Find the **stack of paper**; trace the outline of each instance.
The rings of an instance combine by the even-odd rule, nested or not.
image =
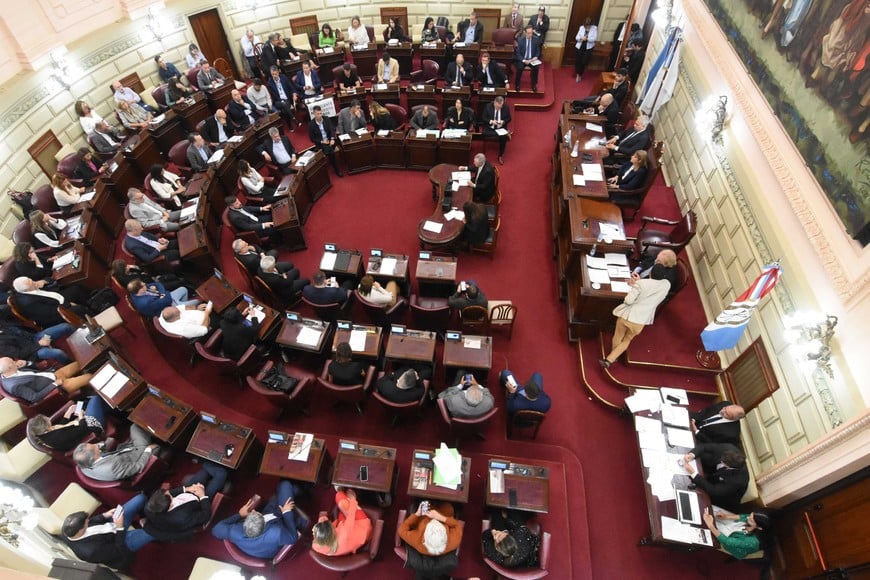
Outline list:
[[[496,494],[504,493],[504,473],[502,469],[491,468],[489,471],[489,488],[491,493]]]
[[[586,181],[603,181],[603,172],[601,164],[591,163],[582,163],[581,168]]]
[[[397,259],[392,257],[386,257],[382,259],[380,268],[379,273],[383,274],[390,275],[394,274],[396,267],[397,263]]]
[[[610,284],[611,282],[607,271],[593,268],[587,268],[587,271],[590,282],[594,284],[596,283],[601,284]]]
[[[441,233],[443,226],[443,224],[438,222],[433,222],[428,220],[424,223],[423,230],[435,233]]]
[[[110,364],[106,364],[98,373],[91,378],[90,383],[94,388],[110,399],[116,395],[124,386],[130,380],[128,376],[118,370]]]
[[[453,220],[463,220],[465,216],[463,210],[453,209],[450,211],[443,215],[448,221]]]
[[[296,166],[303,167],[308,164],[315,154],[313,150],[309,150],[297,159]]]
[[[636,413],[640,411],[648,410],[652,412],[657,412],[661,406],[661,400],[658,391],[646,389],[638,389],[635,394],[626,398],[625,401],[629,409],[632,413]]]
[[[296,339],[296,342],[302,345],[313,347],[316,347],[322,334],[320,330],[309,327],[303,327],[299,332]]]
[[[321,259],[320,268],[322,270],[332,270],[335,264],[337,257],[337,253],[331,252],[325,252]]]
[[[647,482],[650,486],[651,493],[661,501],[673,500],[676,496],[673,486],[673,473],[666,469],[654,468],[650,467]]]
[[[457,449],[453,448],[449,448],[442,442],[433,459],[434,464],[433,481],[434,484],[456,490],[461,483],[462,469],[462,459]]]
[[[349,345],[353,351],[360,352],[365,350],[366,340],[368,334],[366,330],[357,330],[355,329],[351,331],[349,340],[348,341]]]
[[[601,125],[589,122],[587,122],[586,125],[586,129],[590,131],[601,133],[603,132],[603,128]]]
[[[664,423],[671,426],[688,428],[690,425],[690,419],[687,408],[675,406],[668,404],[662,404],[661,409],[662,415],[662,419]]]
[[[644,432],[649,431],[662,433],[662,422],[657,419],[639,415],[635,415],[635,428],[637,432]]]
[[[604,260],[608,266],[628,266],[628,259],[625,254],[608,252],[604,254]]]
[[[74,260],[75,256],[75,252],[71,250],[57,257],[56,258],[53,263],[53,269],[57,270],[68,264],[71,264]]]
[[[683,523],[676,519],[665,516],[661,516],[662,538],[669,540],[689,544],[713,545],[711,534],[709,530],[695,527]]]

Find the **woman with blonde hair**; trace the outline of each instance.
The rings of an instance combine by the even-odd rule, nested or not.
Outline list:
[[[67,176],[56,172],[52,177],[51,182],[54,197],[59,207],[64,208],[77,204],[81,201],[81,195],[84,191],[84,188],[79,188],[72,185]]]
[[[368,302],[389,308],[396,304],[398,299],[399,289],[398,284],[394,281],[389,281],[385,288],[370,275],[365,275],[361,280],[358,289],[360,294]]]
[[[60,248],[60,235],[67,226],[66,221],[60,218],[56,218],[39,210],[34,210],[29,216],[29,220],[31,227],[31,231],[33,238],[33,244],[36,249],[40,249],[45,247]]]
[[[338,516],[334,522],[330,522],[326,515],[322,515],[312,529],[313,535],[312,550],[328,556],[337,556],[355,553],[360,548],[370,540],[372,533],[372,523],[367,514],[358,505],[355,490],[340,488],[336,494],[335,499],[338,510]]]
[[[390,113],[388,109],[376,101],[372,101],[369,110],[372,123],[376,131],[384,130],[393,131],[396,127],[396,122]]]

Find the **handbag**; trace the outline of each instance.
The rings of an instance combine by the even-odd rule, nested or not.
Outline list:
[[[275,365],[268,371],[261,381],[264,386],[272,390],[281,392],[288,394],[293,391],[300,379],[286,375],[283,369],[280,365]]]

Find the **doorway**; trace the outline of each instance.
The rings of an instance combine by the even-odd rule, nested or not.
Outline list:
[[[235,79],[241,79],[231,46],[228,41],[220,16],[217,9],[212,9],[189,16],[189,22],[201,52],[208,58],[212,64],[219,58],[225,59],[231,68]]]
[[[562,62],[563,66],[574,65],[576,55],[575,46],[576,42],[575,37],[579,28],[583,23],[587,17],[591,18],[593,23],[597,25],[599,18],[600,20],[603,4],[603,0],[575,0],[573,4],[564,46],[563,45]],[[603,39],[599,38],[598,43]]]

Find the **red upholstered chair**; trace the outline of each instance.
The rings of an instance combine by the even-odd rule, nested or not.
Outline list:
[[[341,303],[317,304],[310,301],[303,296],[301,301],[311,308],[317,317],[327,321],[334,321],[349,310],[353,302],[350,296],[343,306]]]
[[[495,46],[514,46],[516,41],[514,28],[498,28],[492,32],[491,42]]]
[[[18,320],[21,325],[32,330],[36,331],[41,330],[36,323],[22,313],[18,308],[14,298],[14,293],[10,293],[7,298],[7,303],[13,316]],[[12,272],[12,281],[15,277],[14,262],[11,258],[3,265],[10,264],[12,265],[8,266],[10,272]],[[7,286],[11,287],[11,283]]]
[[[29,220],[25,219],[18,223],[13,230],[11,238],[14,244],[24,242],[32,243],[34,238]],[[35,248],[36,254],[50,254],[55,252],[57,248],[47,247],[42,247],[40,248]]]
[[[529,410],[521,410],[515,412],[509,416],[507,423],[507,434],[508,438],[512,438],[517,431],[531,431],[531,439],[535,440],[541,425],[546,418],[546,414],[541,412]]]
[[[240,387],[244,387],[243,378],[261,363],[262,358],[254,343],[249,347],[238,361],[225,357],[221,348],[223,334],[221,329],[216,329],[205,342],[195,342],[193,346],[197,356],[206,360],[222,374],[231,374],[236,376]]]
[[[489,325],[488,311],[487,307],[474,305],[470,305],[463,308],[460,312],[460,319],[463,332],[472,332],[483,335],[488,335]]]
[[[301,378],[294,389],[289,393],[280,392],[266,387],[262,382],[267,373],[273,368],[276,363],[272,361],[267,361],[255,376],[248,376],[246,380],[250,389],[262,396],[272,405],[279,409],[275,420],[280,421],[287,409],[295,409],[300,411],[303,415],[308,416],[312,387],[314,383],[311,377],[306,376]],[[284,373],[291,377],[296,374],[290,365],[284,364]]]
[[[265,199],[261,196],[256,196],[247,192],[241,181],[241,176],[237,180],[237,196],[242,200],[245,205],[249,204],[264,205]],[[275,178],[269,177],[264,177],[264,182],[273,182]]]
[[[406,110],[403,107],[390,103],[384,105],[396,122],[396,130],[404,130],[408,121],[408,115]]]
[[[539,559],[539,565],[535,568],[506,568],[485,557],[484,561],[500,578],[504,578],[510,580],[536,580],[544,577],[548,575],[548,569],[551,552],[551,534],[547,532],[541,533],[540,526],[535,523],[530,523],[528,526],[531,531],[538,534],[540,538]],[[490,529],[491,523],[489,520],[482,520],[482,530],[486,531]]]
[[[337,94],[339,88],[339,82],[343,73],[343,65],[338,65],[340,66],[333,67],[332,71],[333,77],[333,87]],[[353,73],[358,75],[357,65],[353,64],[349,64]]]
[[[160,274],[177,272],[180,267],[180,260],[168,261],[165,256],[160,255],[148,262],[144,262],[139,259],[127,249],[125,242],[122,242],[121,247],[122,253],[132,261],[145,270],[152,274]]]
[[[307,534],[307,530],[297,530],[301,533],[299,539],[293,544],[289,544],[282,547],[274,557],[270,559],[253,557],[243,552],[228,539],[223,540],[224,546],[232,559],[245,567],[259,569],[265,568],[269,567],[273,569],[282,562],[296,557],[300,553],[306,542],[304,540]],[[311,519],[303,512],[297,508],[301,515],[310,523]]]
[[[377,557],[384,526],[382,509],[360,506],[360,509],[364,510],[372,522],[372,536],[368,543],[363,546],[354,554],[339,556],[323,555],[313,550],[309,551],[311,558],[321,566],[329,570],[340,572],[345,575],[349,572],[363,567],[369,564]]]
[[[78,465],[75,466],[76,475],[80,483],[86,487],[95,490],[100,489],[104,490],[109,489],[146,489],[146,486],[150,485],[160,480],[161,476],[165,473],[168,467],[166,463],[157,456],[152,454],[149,458],[143,470],[133,478],[121,480],[107,481],[98,480],[91,478],[84,474]]]
[[[423,59],[421,65],[422,69],[410,72],[410,79],[412,84],[422,83],[437,86],[438,82],[440,79],[440,66],[436,61],[429,59]]]
[[[77,187],[82,187],[84,183],[82,179],[74,179],[73,174],[79,162],[81,157],[76,151],[67,155],[61,160],[59,162],[57,168],[57,172],[64,175],[69,179],[71,184]]]
[[[400,320],[408,308],[408,303],[406,299],[400,296],[395,304],[389,308],[370,302],[355,289],[354,296],[360,303],[373,323],[380,326],[387,326]]]
[[[15,264],[14,258],[10,257],[0,265],[0,284],[4,285],[8,288],[12,288],[13,281],[18,276]]]
[[[449,325],[452,319],[452,312],[447,303],[447,298],[441,298],[419,297],[413,293],[410,298],[410,308],[415,327],[427,330],[432,330],[442,335]]]
[[[168,109],[166,105],[166,97],[165,95],[168,85],[164,83],[152,89],[151,94],[152,98],[158,106],[159,110],[164,111]]]
[[[621,210],[633,210],[630,214],[626,213],[625,221],[633,221],[637,214],[660,171],[663,144],[661,140],[653,144],[647,151],[648,155],[647,160],[647,172],[644,182],[637,188],[629,190],[619,188],[612,186],[608,186],[608,192],[610,201],[620,207]]]
[[[28,419],[37,414],[43,414],[50,415],[68,400],[66,395],[57,390],[53,390],[39,401],[35,403],[29,403],[28,401],[12,395],[3,388],[0,383],[0,396],[6,398],[19,404],[22,411]]]
[[[338,403],[345,402],[354,404],[359,414],[363,415],[362,404],[372,384],[375,373],[375,366],[371,365],[367,368],[365,378],[363,382],[358,384],[347,386],[334,384],[331,380],[328,370],[332,360],[331,358],[325,362],[320,376],[316,379],[318,387],[321,388],[325,396],[330,397]]]
[[[396,403],[388,400],[379,393],[376,387],[372,389],[372,397],[387,408],[392,414],[391,426],[395,426],[403,416],[415,413],[419,416],[421,409],[428,399],[430,384],[428,380],[423,380],[424,392],[419,400],[406,403]],[[380,372],[377,379],[381,379],[386,373]]]
[[[375,34],[374,27],[372,26],[367,26],[369,25],[365,26],[369,38],[369,42],[374,42],[375,40]]]
[[[229,219],[229,208],[225,208],[222,213],[222,225],[232,233],[234,238],[239,238],[250,244],[261,246],[270,244],[270,238],[267,236],[260,236],[252,231],[239,231],[233,226]]]
[[[694,211],[690,211],[679,220],[673,221],[655,217],[642,216],[643,225],[637,235],[635,246],[638,257],[657,255],[662,249],[671,249],[678,255],[693,238],[696,232],[697,217]],[[659,224],[667,227],[659,229],[648,228],[649,224]],[[671,226],[668,231],[667,226]]]
[[[159,322],[159,316],[156,316],[151,319],[152,335],[158,339],[157,343],[161,349],[165,349],[164,352],[169,353],[175,351],[181,352],[188,360],[191,367],[195,362],[195,358],[198,354],[193,345],[199,340],[197,339],[189,339],[167,332]]]
[[[187,180],[193,172],[192,168],[188,165],[187,154],[190,143],[188,140],[184,139],[173,144],[169,151],[168,155],[169,161],[173,163],[179,171],[179,175]]]
[[[49,213],[53,215],[59,215],[62,211],[55,200],[53,192],[53,187],[49,184],[45,184],[38,187],[33,193],[31,200],[34,206],[45,213]]]
[[[497,248],[497,241],[500,228],[500,217],[495,217],[495,224],[491,224],[490,230],[486,240],[482,244],[470,246],[470,251],[473,253],[481,253],[488,254],[491,260],[494,256]]]
[[[200,70],[200,67],[196,67],[188,70],[185,74],[189,82],[190,86],[198,90],[200,89],[198,83],[197,76]]]
[[[443,399],[438,398],[437,404],[443,420],[448,425],[450,432],[456,436],[457,446],[462,439],[470,435],[473,435],[481,439],[486,439],[481,430],[495,415],[498,411],[498,407],[494,407],[488,412],[478,417],[472,418],[462,418],[452,417]]]
[[[394,552],[403,562],[407,562],[407,548],[399,535],[399,529],[401,525],[408,516],[407,510],[403,509],[398,512],[396,528],[394,535]],[[465,524],[464,520],[457,520],[463,533]],[[455,552],[458,557],[461,548],[457,548]]]

